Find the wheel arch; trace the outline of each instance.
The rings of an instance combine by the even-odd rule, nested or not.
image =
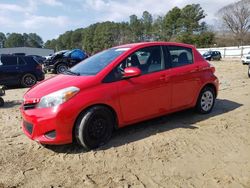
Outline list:
[[[204,87],[209,87],[213,89],[215,93],[216,98],[218,94],[218,92],[216,86],[212,83],[208,83],[206,84],[201,88],[200,93],[202,90],[202,89],[206,88]]]
[[[99,104],[93,104],[87,107],[80,112],[77,116],[74,122],[74,125],[72,131],[72,136],[73,140],[75,139],[74,136],[75,134],[74,133],[76,124],[78,120],[81,116],[83,114],[90,109],[94,107],[104,107],[108,109],[109,109],[113,116],[115,124],[114,125],[114,129],[118,129],[118,122],[119,122],[117,113],[116,112],[113,107],[112,107],[109,105],[101,103],[97,103]]]
[[[208,83],[204,84],[200,89],[199,92],[198,91],[194,101],[193,105],[196,105],[199,98],[201,92],[205,87],[209,87],[213,89],[215,92],[215,98],[217,98],[218,93],[217,88],[214,83]]]
[[[65,62],[61,61],[56,61],[54,65],[55,70],[56,69],[58,65],[63,64],[65,64],[67,67],[67,64]]]
[[[19,77],[18,82],[20,85],[22,82],[22,80],[25,75],[29,74],[33,75],[36,79],[36,83],[38,81],[38,77],[37,76],[34,72],[29,71],[21,73]]]

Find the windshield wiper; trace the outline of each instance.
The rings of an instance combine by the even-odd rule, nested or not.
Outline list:
[[[62,73],[64,74],[73,75],[80,76],[80,73],[74,72],[70,70],[67,70]]]

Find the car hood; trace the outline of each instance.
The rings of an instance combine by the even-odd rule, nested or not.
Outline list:
[[[72,86],[78,87],[81,90],[85,89],[89,87],[93,86],[96,80],[96,76],[83,76],[65,75],[62,74],[55,76],[41,82],[36,85],[27,91],[24,96],[24,99],[39,99],[44,96],[56,91]]]

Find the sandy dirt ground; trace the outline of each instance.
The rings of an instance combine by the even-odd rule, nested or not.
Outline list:
[[[208,115],[199,115],[191,110],[180,112],[145,122],[116,131],[109,143],[97,150],[87,152],[75,145],[54,146],[44,147],[26,137],[21,130],[21,118],[19,110],[23,94],[28,89],[17,89],[7,90],[5,98],[6,106],[0,109],[0,188],[7,187],[123,187],[148,187],[152,188],[163,187],[208,187],[245,188],[250,187],[250,80],[247,76],[247,66],[243,66],[238,59],[229,59],[211,63],[216,67],[216,74],[220,80],[220,91],[213,112]]]

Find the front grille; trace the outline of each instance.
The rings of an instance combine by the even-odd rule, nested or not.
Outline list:
[[[28,133],[31,135],[33,131],[33,125],[31,123],[24,121],[24,126]]]
[[[35,108],[37,103],[32,103],[30,104],[24,104],[23,106],[24,110],[34,109]]]

